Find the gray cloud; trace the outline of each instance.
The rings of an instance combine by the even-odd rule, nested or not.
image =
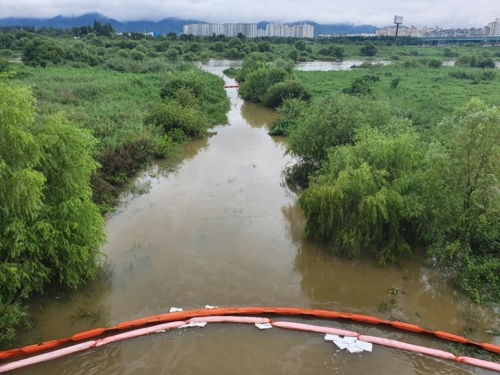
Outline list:
[[[303,20],[310,20],[322,23],[342,23],[371,24],[379,27],[391,24],[392,17],[396,14],[404,16],[405,25],[453,27],[476,27],[483,26],[500,16],[500,0],[478,0],[474,3],[469,0],[382,0],[378,2],[371,0],[203,0],[89,0],[82,1],[66,0],[0,0],[0,18],[11,17],[27,17],[50,18],[60,14],[67,16],[73,16],[91,12],[98,12],[121,21],[143,19],[158,20],[168,17],[176,17],[203,20],[211,22],[254,22],[263,20],[281,22],[287,22]]]

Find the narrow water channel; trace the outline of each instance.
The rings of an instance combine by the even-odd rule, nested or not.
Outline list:
[[[484,333],[498,315],[492,308],[476,306],[440,281],[439,275],[422,265],[421,258],[404,259],[398,264],[379,269],[371,259],[348,261],[332,257],[322,245],[303,240],[303,216],[296,204],[297,196],[284,185],[280,172],[292,160],[284,155],[285,139],[270,137],[267,133],[275,112],[241,100],[234,89],[228,89],[231,105],[228,125],[214,128],[217,135],[190,143],[186,148],[184,162],[173,172],[159,165],[144,173],[136,185],[149,191],[142,195],[124,197],[123,203],[107,219],[108,243],[103,250],[107,255],[107,272],[99,281],[91,284],[86,290],[67,296],[46,297],[33,304],[32,311],[37,320],[35,327],[24,339],[26,343],[66,337],[83,330],[114,325],[120,322],[166,312],[173,306],[187,309],[203,307],[207,304],[221,306],[281,306],[328,309],[399,319],[428,328],[461,334],[472,319],[479,322],[477,330],[466,334],[470,339],[495,343],[494,338]],[[321,335],[279,330],[259,331],[254,327],[213,324],[204,328],[164,333],[126,341],[36,366],[16,373],[32,374],[380,374],[486,374],[490,372],[409,353],[377,347],[373,353],[349,354],[325,343]],[[337,322],[310,322],[339,327],[444,349],[442,341],[375,327]],[[228,63],[214,61],[203,68],[221,75]],[[228,84],[235,82],[225,77]]]

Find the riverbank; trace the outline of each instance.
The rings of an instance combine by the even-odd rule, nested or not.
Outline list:
[[[352,261],[332,257],[324,245],[303,238],[304,218],[296,203],[297,196],[286,187],[280,172],[293,160],[284,154],[286,143],[282,137],[268,137],[276,112],[239,99],[236,89],[227,89],[231,104],[227,125],[214,128],[218,135],[186,143],[183,160],[175,172],[160,173],[163,169],[161,164],[141,175],[139,181],[150,186],[148,193],[125,199],[107,219],[108,244],[103,249],[108,255],[108,275],[98,282],[90,283],[85,290],[57,298],[47,296],[36,301],[30,309],[37,323],[22,342],[28,343],[62,337],[93,328],[113,325],[122,321],[167,312],[171,307],[198,308],[207,304],[223,306],[264,305],[291,306],[353,312],[416,323],[426,328],[462,334],[472,317],[478,322],[467,337],[482,342],[496,342],[485,330],[495,323],[495,311],[491,307],[475,305],[458,292],[441,283],[439,274],[424,265],[419,257],[403,258],[398,265],[391,264],[382,270],[368,256]],[[110,372],[139,372],[147,374],[165,372],[194,373],[202,368],[209,373],[221,367],[249,374],[266,372],[281,373],[294,368],[303,373],[329,373],[333,370],[385,374],[389,368],[397,373],[416,371],[423,366],[431,373],[450,372],[462,375],[471,373],[465,365],[452,366],[427,358],[383,349],[362,358],[332,352],[320,336],[273,332],[266,338],[249,328],[220,325],[200,331],[195,330],[133,340],[26,370],[26,374],[49,374],[55,371],[70,371],[78,366],[88,373],[98,368]],[[340,323],[331,325],[366,333],[395,338],[394,333],[377,328]],[[408,334],[396,335],[399,340],[445,349],[439,342]],[[214,61],[203,69],[219,75],[229,66]],[[235,82],[226,78],[226,85]]]
[[[96,221],[92,213],[99,210],[103,213],[115,210],[116,199],[132,179],[159,157],[171,166],[179,160],[182,145],[191,139],[205,137],[209,128],[227,121],[226,113],[229,107],[229,102],[224,91],[222,79],[188,64],[172,64],[164,63],[156,73],[115,72],[101,67],[88,68],[52,66],[43,69],[16,64],[7,75],[0,77],[6,87],[19,94],[28,92],[36,98],[36,107],[31,107],[31,100],[15,114],[25,116],[23,121],[12,122],[18,131],[29,133],[35,127],[28,122],[47,123],[42,132],[60,122],[67,127],[64,134],[49,134],[61,150],[50,150],[52,143],[47,140],[30,148],[48,154],[29,160],[30,154],[22,154],[18,160],[43,172],[44,193],[40,195],[41,202],[27,208],[47,206],[40,211],[46,213],[58,208],[61,212],[57,215],[65,218],[61,224],[36,212],[28,219],[19,211],[9,211],[7,201],[3,206],[5,210],[2,222],[3,240],[0,244],[5,275],[23,268],[22,278],[14,280],[4,279],[1,285],[4,291],[0,305],[0,319],[4,322],[5,334],[0,335],[0,345],[12,345],[15,339],[15,328],[25,325],[29,327],[33,324],[24,309],[27,299],[46,292],[64,295],[97,277],[100,264],[100,245],[105,242],[104,223],[100,215]],[[71,141],[75,149],[82,148],[80,154],[85,163],[76,157],[71,157],[73,163],[81,168],[79,179],[73,178],[74,168],[66,159],[69,152],[65,142],[69,142],[72,132],[81,133],[81,144]],[[82,200],[89,208],[86,214],[73,214],[76,206],[70,199]],[[97,233],[94,241],[78,232],[83,228],[90,228]],[[34,244],[47,250],[37,254],[36,261],[30,252]],[[24,181],[24,188],[36,197],[36,186]],[[68,180],[66,185],[52,177],[51,173],[64,175]],[[1,104],[12,110],[13,104],[8,102],[11,98],[3,97]],[[10,147],[21,147],[22,143],[17,137]],[[11,222],[23,222],[22,226],[14,230]],[[1,127],[8,130],[12,123],[4,122]],[[86,267],[69,267],[82,261]],[[24,231],[35,237],[28,241]],[[65,263],[63,268],[60,278],[56,272]],[[88,217],[88,222],[80,222],[80,217]],[[40,137],[38,129],[31,138]],[[8,199],[16,200],[16,195],[12,194]],[[20,98],[14,105],[23,105]],[[8,120],[10,112],[3,112]],[[6,173],[7,187],[10,176]],[[8,167],[12,162],[6,157]],[[56,235],[59,240],[51,242]]]

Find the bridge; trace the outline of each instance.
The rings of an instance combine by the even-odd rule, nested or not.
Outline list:
[[[477,35],[475,36],[449,37],[420,37],[419,39],[425,44],[434,44],[432,45],[441,44],[446,44],[469,43],[489,44],[494,45],[500,45],[500,35],[496,36]]]

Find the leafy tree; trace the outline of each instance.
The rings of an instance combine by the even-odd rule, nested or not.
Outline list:
[[[184,106],[176,100],[170,100],[168,102],[156,105],[150,115],[145,119],[145,123],[152,125],[163,130],[167,134],[179,130],[183,132],[187,137],[198,138],[205,135],[208,125],[204,119],[203,115],[193,108],[188,106]]]
[[[422,236],[434,242],[434,254],[457,270],[460,277],[459,283],[477,302],[493,297],[498,300],[500,296],[500,199],[498,192],[500,176],[500,108],[488,106],[478,99],[473,99],[463,108],[456,110],[452,116],[444,120],[440,125],[444,140],[439,144],[434,144],[427,156],[426,174],[420,179],[426,208],[424,222],[429,224],[422,229]],[[488,284],[487,293],[483,287]]]
[[[189,51],[194,52],[192,53],[196,53],[201,52],[202,48],[201,44],[200,44],[196,42],[194,43],[190,46]]]
[[[334,45],[329,48],[329,53],[331,56],[335,56],[338,60],[342,60],[343,59],[345,55],[345,51],[343,47]]]
[[[294,80],[285,80],[287,81],[277,83],[270,87],[267,91],[263,100],[263,103],[265,106],[274,108],[278,107],[282,104],[284,100],[289,99],[299,99],[304,101],[308,101],[312,98],[310,92],[305,89],[301,82]]]
[[[214,46],[213,47],[214,51],[219,52],[224,52],[224,44],[221,42],[216,42]]]
[[[177,61],[179,57],[179,53],[177,49],[172,48],[168,48],[170,49],[166,52],[166,57],[169,61],[173,62]]]
[[[16,40],[15,36],[13,34],[7,33],[0,33],[0,49],[11,49],[14,44]]]
[[[176,39],[177,41],[177,34],[173,32],[171,32],[166,35],[167,39],[175,41]]]
[[[272,52],[271,44],[268,42],[263,42],[258,45],[258,51],[262,53],[268,52]]]
[[[294,44],[295,49],[297,49],[299,51],[306,51],[306,45],[304,41],[302,40],[298,40],[300,41],[296,41]]]
[[[238,48],[242,46],[243,44],[243,42],[238,38],[232,38],[228,44],[229,48],[234,48],[234,47]]]
[[[328,150],[333,147],[354,143],[356,131],[364,126],[369,126],[380,128],[388,123],[391,118],[389,106],[384,102],[372,101],[350,96],[341,95],[314,102],[306,109],[300,112],[299,117],[294,121],[296,125],[291,128],[288,140],[288,152],[295,156],[299,160],[294,166],[286,170],[287,181],[302,188],[307,187],[308,177],[314,174],[328,156]]]
[[[299,56],[299,51],[295,49],[293,49],[288,55],[289,58],[296,62],[297,60],[298,62]]]
[[[277,108],[277,117],[269,133],[271,135],[281,135],[288,136],[289,134],[290,128],[292,128],[296,125],[301,113],[304,111],[308,103],[305,101],[298,99],[284,99],[282,104]]]
[[[368,44],[360,49],[360,54],[363,56],[375,56],[377,52],[377,48],[372,44]]]
[[[243,60],[242,66],[235,80],[240,83],[244,82],[248,74],[262,67],[266,66],[266,55],[262,53],[258,53],[254,52],[256,53],[252,53]]]
[[[96,277],[100,262],[100,247],[105,240],[104,221],[97,207],[91,200],[90,178],[97,168],[91,154],[97,141],[88,133],[71,125],[60,115],[42,120],[35,116],[32,93],[26,88],[17,87],[0,82],[0,174],[2,181],[0,191],[0,313],[10,314],[16,311],[15,305],[19,298],[26,298],[35,292],[42,292],[49,283],[72,289],[80,287],[87,281]],[[1,304],[13,304],[11,309],[3,309]],[[5,320],[7,316],[0,316],[0,320]],[[10,322],[19,322],[13,317]]]
[[[434,58],[432,58],[428,60],[427,64],[429,68],[438,68],[442,67],[443,63],[441,60]]]
[[[440,128],[445,135],[442,146],[434,146],[430,164],[437,166],[432,171],[441,176],[440,180],[446,184],[438,191],[447,196],[448,208],[441,210],[434,227],[439,229],[439,233],[446,233],[455,239],[460,241],[461,246],[476,251],[487,251],[493,249],[500,254],[500,247],[493,242],[487,243],[479,239],[482,225],[491,225],[500,208],[500,197],[491,193],[497,188],[500,171],[500,109],[496,107],[489,107],[479,99],[473,99],[462,109],[457,109],[452,117],[445,120],[440,124]],[[460,220],[449,220],[452,218],[460,218]],[[439,195],[436,200],[443,199]]]
[[[130,56],[133,60],[140,61],[144,60],[146,57],[144,53],[139,51],[140,50],[133,50],[130,52]]]
[[[102,25],[100,21],[94,19],[94,25],[92,29],[95,34],[108,37],[111,37],[115,32],[113,28],[110,23],[103,24]]]
[[[403,227],[415,219],[412,196],[412,177],[419,164],[418,138],[406,123],[395,123],[390,127],[383,131],[368,127],[363,127],[357,131],[355,144],[337,147],[329,152],[328,159],[321,169],[318,177],[314,179],[309,188],[299,197],[299,203],[304,212],[306,219],[305,233],[307,237],[329,242],[332,250],[350,257],[358,256],[362,252],[374,253],[381,264],[394,260],[397,254],[411,251]]]
[[[46,67],[49,63],[58,64],[63,62],[65,56],[65,52],[57,43],[50,39],[44,38],[34,38],[27,43],[23,51],[22,59],[25,64],[31,66],[39,66]]]
[[[287,71],[281,68],[273,67],[264,67],[251,72],[247,75],[244,82],[241,85],[239,93],[243,99],[255,102],[265,102],[267,92],[270,87],[279,82],[283,82],[289,74]]]

